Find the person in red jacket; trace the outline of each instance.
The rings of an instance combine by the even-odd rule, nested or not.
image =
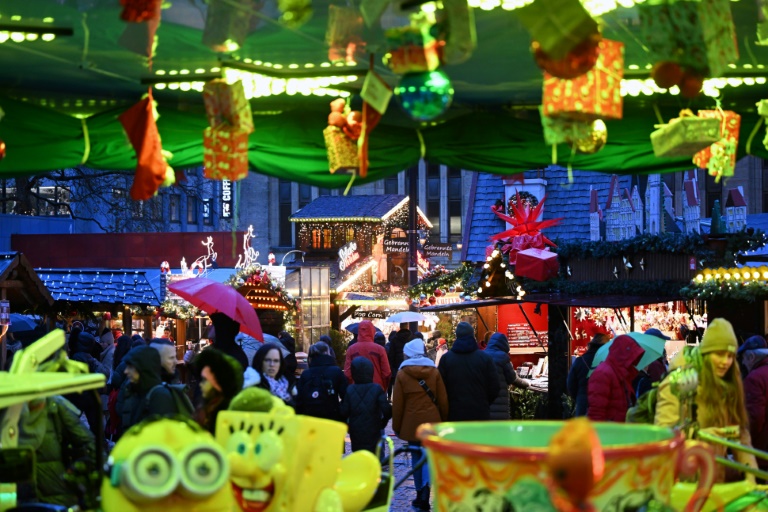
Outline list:
[[[351,370],[351,364],[355,357],[361,356],[371,361],[374,368],[373,382],[381,386],[384,391],[387,391],[389,384],[391,372],[386,349],[374,342],[375,328],[369,320],[364,320],[359,324],[358,331],[357,342],[347,349],[344,369],[344,373],[350,383],[354,383]]]
[[[742,357],[742,362],[748,373],[743,383],[745,395],[745,405],[748,413],[751,438],[753,447],[763,451],[768,451],[768,349],[762,348],[753,350],[747,350]],[[768,461],[757,458],[758,467],[763,470],[768,470]]]
[[[615,338],[609,349],[608,357],[597,366],[588,380],[588,408],[587,415],[590,420],[599,421],[625,422],[627,410],[634,404],[634,394],[632,383],[638,372],[635,366],[641,359],[645,351],[634,339],[626,335],[622,335]]]

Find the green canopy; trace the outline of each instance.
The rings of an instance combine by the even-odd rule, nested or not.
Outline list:
[[[0,105],[6,113],[0,125],[0,138],[7,143],[7,156],[0,164],[0,177],[11,177],[82,165],[94,169],[132,170],[136,158],[116,117],[147,92],[142,80],[154,76],[142,58],[117,44],[125,25],[119,18],[119,0],[0,0],[0,23],[14,14],[22,19],[52,17],[54,25],[72,27],[74,36],[60,36],[51,42],[0,43],[0,58],[6,67],[0,78]],[[552,164],[552,150],[544,142],[537,107],[541,100],[541,73],[529,54],[529,36],[513,13],[497,9],[477,12],[478,49],[466,63],[445,68],[456,89],[454,104],[442,120],[422,126],[407,120],[394,100],[371,139],[369,180],[377,180],[414,165],[422,155],[431,162],[472,170],[508,174]],[[324,187],[342,187],[350,176],[329,174],[322,132],[327,120],[329,98],[282,95],[251,100],[256,130],[250,137],[249,159],[254,171]],[[683,108],[713,108],[714,100],[703,96],[690,102],[678,96],[656,94],[652,96],[625,97],[624,120],[608,122],[608,144],[597,154],[572,156],[569,148],[560,146],[557,161],[577,168],[614,173],[670,172],[692,167],[690,159],[657,159],[653,154],[649,137],[660,117],[669,120]],[[315,0],[313,20],[296,30],[288,30],[273,21],[279,13],[269,0],[264,3],[260,24],[241,49],[225,59],[249,59],[289,66],[311,64],[317,69],[328,57],[324,42],[328,1]],[[174,3],[163,13],[153,71],[213,69],[221,65],[218,55],[200,43],[207,5],[200,0]],[[175,168],[202,164],[202,133],[207,124],[199,91],[155,90],[160,116],[158,123],[164,148],[174,154],[170,162]],[[743,0],[731,3],[739,36],[741,60],[729,75],[754,77],[766,71],[761,63],[768,63],[768,47],[754,46],[757,4]],[[604,36],[625,42],[627,75],[642,77],[651,60],[640,40],[635,9],[620,8],[605,16]],[[739,157],[746,155],[748,138],[759,120],[754,103],[768,96],[764,85],[723,88],[722,108],[736,110],[742,117]],[[366,31],[367,49],[376,53],[378,63],[383,49],[383,35],[380,29]],[[768,159],[761,128],[751,140],[750,153]],[[376,69],[392,85],[398,78],[381,64]],[[387,15],[388,24],[407,24],[406,18],[397,19]],[[360,90],[362,79],[348,85],[353,92]]]

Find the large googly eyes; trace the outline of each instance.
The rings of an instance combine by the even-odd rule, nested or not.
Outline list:
[[[281,460],[283,453],[283,441],[274,431],[269,431],[260,435],[257,439],[253,449],[257,466],[264,472],[271,470],[273,466]]]
[[[225,449],[227,453],[245,456],[250,451],[253,446],[249,435],[244,432],[237,432],[232,434],[227,441]]]
[[[215,445],[203,444],[196,444],[186,448],[179,456],[182,464],[181,477],[181,487],[184,494],[191,497],[200,498],[209,496],[220,490],[229,480],[229,469],[227,459],[222,449]]]
[[[121,466],[119,482],[123,493],[133,501],[138,502],[152,501],[164,498],[173,492],[179,483],[179,473],[173,455],[164,448],[150,446],[131,454]]]

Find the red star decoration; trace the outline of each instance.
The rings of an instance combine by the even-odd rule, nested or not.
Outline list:
[[[540,234],[543,229],[559,224],[562,218],[540,221],[536,220],[539,216],[546,200],[546,196],[544,196],[536,207],[531,208],[523,203],[518,192],[516,194],[516,204],[511,204],[514,216],[508,216],[494,209],[494,213],[500,218],[514,227],[490,237],[492,241],[496,241],[517,236],[524,235],[534,236]],[[554,243],[546,237],[542,235],[543,240],[548,246],[557,247]]]

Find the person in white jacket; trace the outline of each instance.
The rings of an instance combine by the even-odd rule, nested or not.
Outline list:
[[[441,358],[448,350],[447,342],[445,338],[439,338],[437,342],[437,346],[435,358],[435,365],[438,366]]]

